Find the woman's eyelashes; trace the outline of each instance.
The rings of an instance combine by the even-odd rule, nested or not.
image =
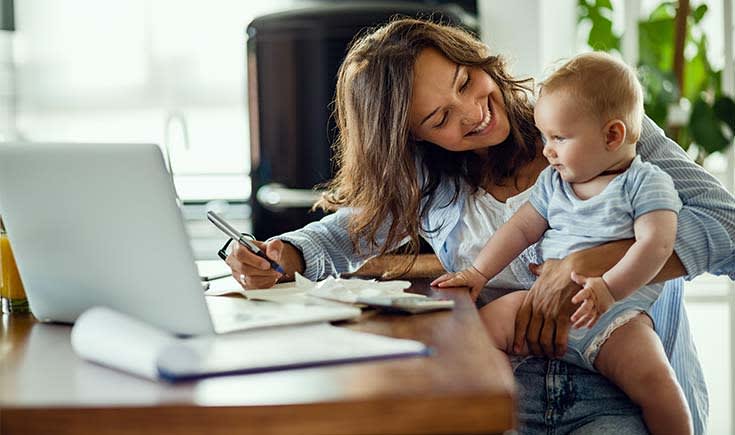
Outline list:
[[[436,128],[440,128],[445,124],[448,117],[448,112],[444,112],[443,116],[440,122],[432,127]]]
[[[459,90],[460,92],[461,93],[465,91],[469,85],[471,81],[471,77],[468,71],[467,76],[464,82],[461,86]]]
[[[471,77],[469,73],[470,72],[468,72],[466,77],[459,89],[459,92],[462,93],[468,88],[471,82]],[[432,127],[436,128],[440,128],[443,127],[447,120],[448,116],[448,112],[444,112],[444,114],[440,122]]]

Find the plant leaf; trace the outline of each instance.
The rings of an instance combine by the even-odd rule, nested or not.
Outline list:
[[[639,76],[644,92],[644,103],[645,113],[654,120],[655,123],[665,129],[668,110],[669,105],[678,99],[676,90],[671,73],[664,73],[657,69],[647,65],[641,65],[638,70]],[[685,148],[689,145],[687,144],[680,144]]]
[[[724,150],[729,144],[729,142],[723,133],[720,121],[715,115],[713,108],[706,103],[701,97],[698,97],[694,103],[689,123],[690,132],[695,143],[705,150],[709,154]]]
[[[735,134],[735,101],[730,97],[722,95],[716,98],[713,107],[715,115],[723,122],[728,125],[732,133]]]
[[[674,18],[676,11],[676,2],[662,2],[652,11],[649,17],[649,21],[657,20],[659,19]]]
[[[685,68],[683,88],[683,95],[690,100],[695,100],[700,93],[706,90],[711,73],[711,69],[706,56],[706,46],[702,40],[698,45],[698,49],[695,56],[685,64]]]
[[[691,15],[694,20],[695,24],[698,24],[706,13],[708,9],[707,5],[705,4],[700,4],[696,9],[691,12]]]
[[[620,40],[612,31],[612,21],[604,17],[598,15],[596,19],[593,19],[593,24],[588,39],[588,43],[593,49],[598,50],[609,51],[615,49],[619,50],[620,44]]]
[[[590,6],[586,0],[578,0],[577,9],[577,22],[580,23],[584,21],[589,18],[590,12]]]
[[[664,71],[671,70],[673,65],[674,23],[673,17],[659,19],[639,22],[639,58],[641,64],[646,64]]]

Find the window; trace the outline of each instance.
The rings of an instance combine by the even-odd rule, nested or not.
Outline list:
[[[16,3],[15,57],[16,61],[17,134],[24,139],[36,141],[139,142],[156,143],[169,152],[179,195],[185,200],[205,200],[214,199],[245,200],[249,195],[249,137],[245,96],[246,70],[245,66],[246,26],[256,16],[289,7],[294,0],[251,1],[227,0],[183,2],[172,0],[127,0],[123,2],[101,2],[93,0],[25,0]]]

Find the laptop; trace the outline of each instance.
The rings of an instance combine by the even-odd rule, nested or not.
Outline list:
[[[356,307],[315,305],[280,308],[269,302],[258,302],[235,298],[221,298],[206,302],[170,174],[166,171],[160,148],[153,144],[11,143],[0,145],[0,211],[7,229],[32,312],[40,321],[72,323],[87,309],[94,306],[106,306],[178,335],[202,335],[275,325],[348,319],[358,316],[360,312]]]

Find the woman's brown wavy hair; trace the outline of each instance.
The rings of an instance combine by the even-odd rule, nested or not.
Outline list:
[[[328,191],[315,206],[330,211],[343,207],[353,207],[355,212],[351,217],[349,229],[354,246],[359,252],[360,241],[367,244],[368,249],[384,254],[409,241],[404,251],[413,254],[403,270],[408,271],[418,255],[419,236],[422,231],[430,233],[438,228],[421,228],[421,219],[431,206],[437,188],[443,180],[453,182],[455,201],[464,181],[475,190],[485,182],[501,184],[511,179],[516,170],[536,157],[539,134],[533,123],[533,108],[528,96],[532,89],[531,80],[516,80],[511,77],[501,57],[489,55],[487,47],[469,33],[459,28],[421,20],[404,18],[394,20],[355,39],[352,43],[346,57],[339,70],[335,98],[335,113],[338,135],[334,145],[337,174],[328,185]],[[471,152],[451,152],[431,143],[415,140],[409,130],[409,116],[414,65],[417,57],[426,48],[435,48],[456,64],[483,68],[501,89],[510,123],[511,133],[504,143],[489,148],[486,160]],[[389,221],[386,241],[381,247],[377,241],[378,232],[385,231]],[[418,170],[422,172],[420,185]]]

